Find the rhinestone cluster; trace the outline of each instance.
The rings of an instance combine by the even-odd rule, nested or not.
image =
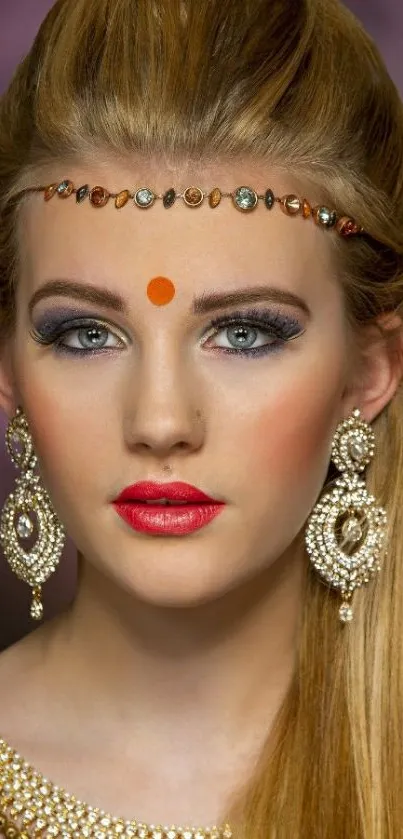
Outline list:
[[[0,518],[0,543],[11,568],[18,578],[29,584],[34,592],[30,612],[32,619],[39,620],[43,617],[43,605],[41,601],[41,585],[51,576],[59,562],[64,546],[64,530],[57,517],[46,491],[42,485],[39,476],[33,473],[38,460],[33,451],[32,441],[27,421],[19,407],[15,416],[9,424],[6,433],[6,446],[12,461],[24,471],[22,477],[17,479],[15,488],[5,501]],[[20,543],[34,536],[36,530],[37,534],[32,549],[28,550]]]
[[[341,622],[352,621],[353,611],[349,601],[355,589],[368,582],[381,568],[380,558],[385,544],[387,519],[386,512],[376,505],[376,499],[367,492],[364,482],[359,476],[371,460],[375,450],[375,440],[372,428],[360,419],[360,411],[356,408],[350,418],[340,425],[333,438],[332,461],[343,474],[336,479],[334,487],[316,505],[309,519],[305,535],[306,548],[314,566],[324,581],[340,591],[344,600],[338,612]]]
[[[9,839],[29,839],[34,836],[44,839],[126,839],[231,839],[232,832],[228,823],[222,827],[213,826],[206,828],[153,825],[117,818],[98,808],[94,808],[75,798],[40,774],[3,740],[0,738],[0,833]]]
[[[275,196],[272,189],[268,188],[261,195],[249,186],[239,186],[232,192],[223,192],[217,186],[207,193],[199,187],[191,186],[179,193],[172,187],[162,194],[156,193],[148,187],[141,187],[133,192],[127,189],[114,193],[101,186],[91,187],[87,184],[76,188],[71,180],[66,179],[61,182],[38,187],[28,187],[20,193],[43,192],[45,201],[49,201],[56,195],[63,199],[75,194],[77,204],[81,204],[86,198],[96,208],[104,207],[113,198],[116,209],[121,209],[130,201],[140,209],[148,209],[158,200],[162,200],[163,205],[167,210],[173,206],[177,199],[182,199],[186,206],[193,208],[201,206],[206,198],[211,209],[217,208],[223,198],[231,198],[236,209],[245,213],[255,210],[260,200],[269,211],[277,202],[285,214],[292,216],[301,215],[304,219],[312,218],[318,226],[328,229],[335,229],[338,234],[345,238],[364,233],[364,229],[351,217],[343,215],[339,216],[335,211],[323,206],[312,206],[306,198],[300,198],[292,193],[281,197]]]

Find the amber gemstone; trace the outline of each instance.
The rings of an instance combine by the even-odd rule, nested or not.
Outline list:
[[[118,210],[119,209],[126,205],[131,196],[129,190],[125,189],[127,190],[123,190],[116,195],[115,200],[115,206]]]
[[[311,216],[312,210],[311,206],[305,197],[303,200],[302,209],[302,214],[304,218],[307,218]]]
[[[294,215],[300,212],[301,208],[301,200],[295,195],[291,194],[291,195],[284,196],[281,200],[280,205],[284,212],[290,215]]]
[[[85,200],[85,198],[89,195],[90,189],[89,185],[87,184],[86,184],[77,189],[76,194],[76,203],[80,203]]]
[[[163,206],[166,208],[170,208],[175,203],[176,197],[176,193],[174,188],[170,188],[170,189],[166,191],[163,197]]]
[[[44,192],[44,201],[48,201],[53,197],[57,190],[58,184],[54,183],[53,183],[46,188]]]
[[[209,196],[209,204],[211,208],[214,208],[218,206],[221,200],[222,196],[221,190],[217,187],[211,191],[211,192]]]
[[[314,206],[312,209],[312,216],[315,222],[315,223],[319,225],[320,221],[319,220],[319,213],[320,207],[318,206]]]
[[[361,228],[355,221],[355,220],[349,217],[343,217],[338,220],[336,225],[336,229],[339,233],[341,235],[345,237],[355,235],[360,232]]]
[[[204,197],[203,193],[201,189],[197,187],[190,187],[185,190],[183,198],[186,204],[191,207],[195,207],[200,205],[203,201]]]
[[[265,193],[264,200],[265,205],[267,209],[272,209],[274,205],[275,201],[275,197],[273,192],[271,189],[267,189]]]
[[[65,180],[57,186],[57,192],[61,198],[66,198],[70,196],[73,192],[74,188],[74,184],[69,180]]]
[[[100,186],[95,186],[91,191],[89,195],[89,199],[91,203],[94,207],[102,207],[106,205],[109,199],[110,195],[108,191],[104,188]]]

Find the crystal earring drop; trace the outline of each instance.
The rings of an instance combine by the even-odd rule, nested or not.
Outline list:
[[[39,621],[43,616],[43,605],[41,601],[42,585],[57,568],[64,545],[64,530],[54,510],[48,495],[34,471],[37,461],[27,421],[21,409],[17,408],[16,414],[9,424],[6,433],[6,447],[13,463],[22,469],[23,475],[16,480],[15,490],[7,498],[0,517],[0,543],[6,558],[13,572],[22,580],[31,586],[33,596],[30,611],[31,617]]]
[[[380,558],[385,544],[387,519],[386,512],[376,504],[376,499],[367,492],[364,480],[359,477],[373,457],[375,450],[375,437],[371,426],[362,420],[359,409],[355,409],[351,417],[340,424],[334,436],[332,448],[332,461],[342,474],[336,479],[334,487],[319,500],[309,518],[305,536],[306,548],[313,565],[323,580],[341,592],[343,601],[338,612],[341,622],[348,622],[354,618],[350,600],[355,589],[370,581],[381,568]]]

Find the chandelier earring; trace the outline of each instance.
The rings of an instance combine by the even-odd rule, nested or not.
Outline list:
[[[381,568],[381,555],[386,556],[385,544],[387,520],[386,512],[376,504],[376,500],[367,490],[364,481],[360,475],[373,458],[375,451],[375,435],[370,425],[361,419],[360,409],[355,409],[350,418],[342,422],[337,429],[333,439],[331,459],[341,474],[335,481],[333,488],[320,498],[309,518],[305,535],[306,548],[312,564],[323,580],[341,592],[343,602],[338,610],[341,622],[347,622],[353,619],[351,599],[355,589],[370,581]]]
[[[0,518],[0,542],[5,556],[12,570],[18,577],[32,587],[31,617],[36,620],[41,620],[43,616],[43,605],[41,599],[42,585],[57,568],[64,546],[64,530],[53,508],[48,494],[34,470],[37,464],[37,457],[33,449],[33,443],[26,418],[21,408],[17,408],[16,414],[8,425],[5,438],[7,450],[13,463],[22,469],[22,476],[17,478],[15,488],[5,501]]]

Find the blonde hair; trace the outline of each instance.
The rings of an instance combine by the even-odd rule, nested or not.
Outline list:
[[[91,159],[104,152],[179,161],[246,158],[267,163],[268,174],[274,160],[318,186],[331,206],[356,218],[381,244],[360,239],[336,242],[335,234],[329,233],[338,257],[348,316],[358,344],[360,325],[373,320],[379,313],[399,310],[403,301],[403,112],[399,97],[374,44],[350,12],[334,0],[58,0],[48,15],[28,56],[20,65],[0,105],[0,333],[5,341],[15,322],[14,290],[18,279],[17,220],[20,204],[12,198],[24,186],[40,183],[39,172],[54,161],[64,162],[60,180],[69,175],[66,160]],[[306,586],[294,677],[253,777],[247,780],[229,817],[237,821],[246,839],[315,839],[379,839],[401,835],[403,820],[403,611],[401,605],[403,589],[403,398],[401,389],[373,423],[378,451],[367,473],[367,487],[388,511],[388,555],[379,576],[357,593],[354,622],[343,629],[337,618],[338,597],[319,582],[306,560]]]

